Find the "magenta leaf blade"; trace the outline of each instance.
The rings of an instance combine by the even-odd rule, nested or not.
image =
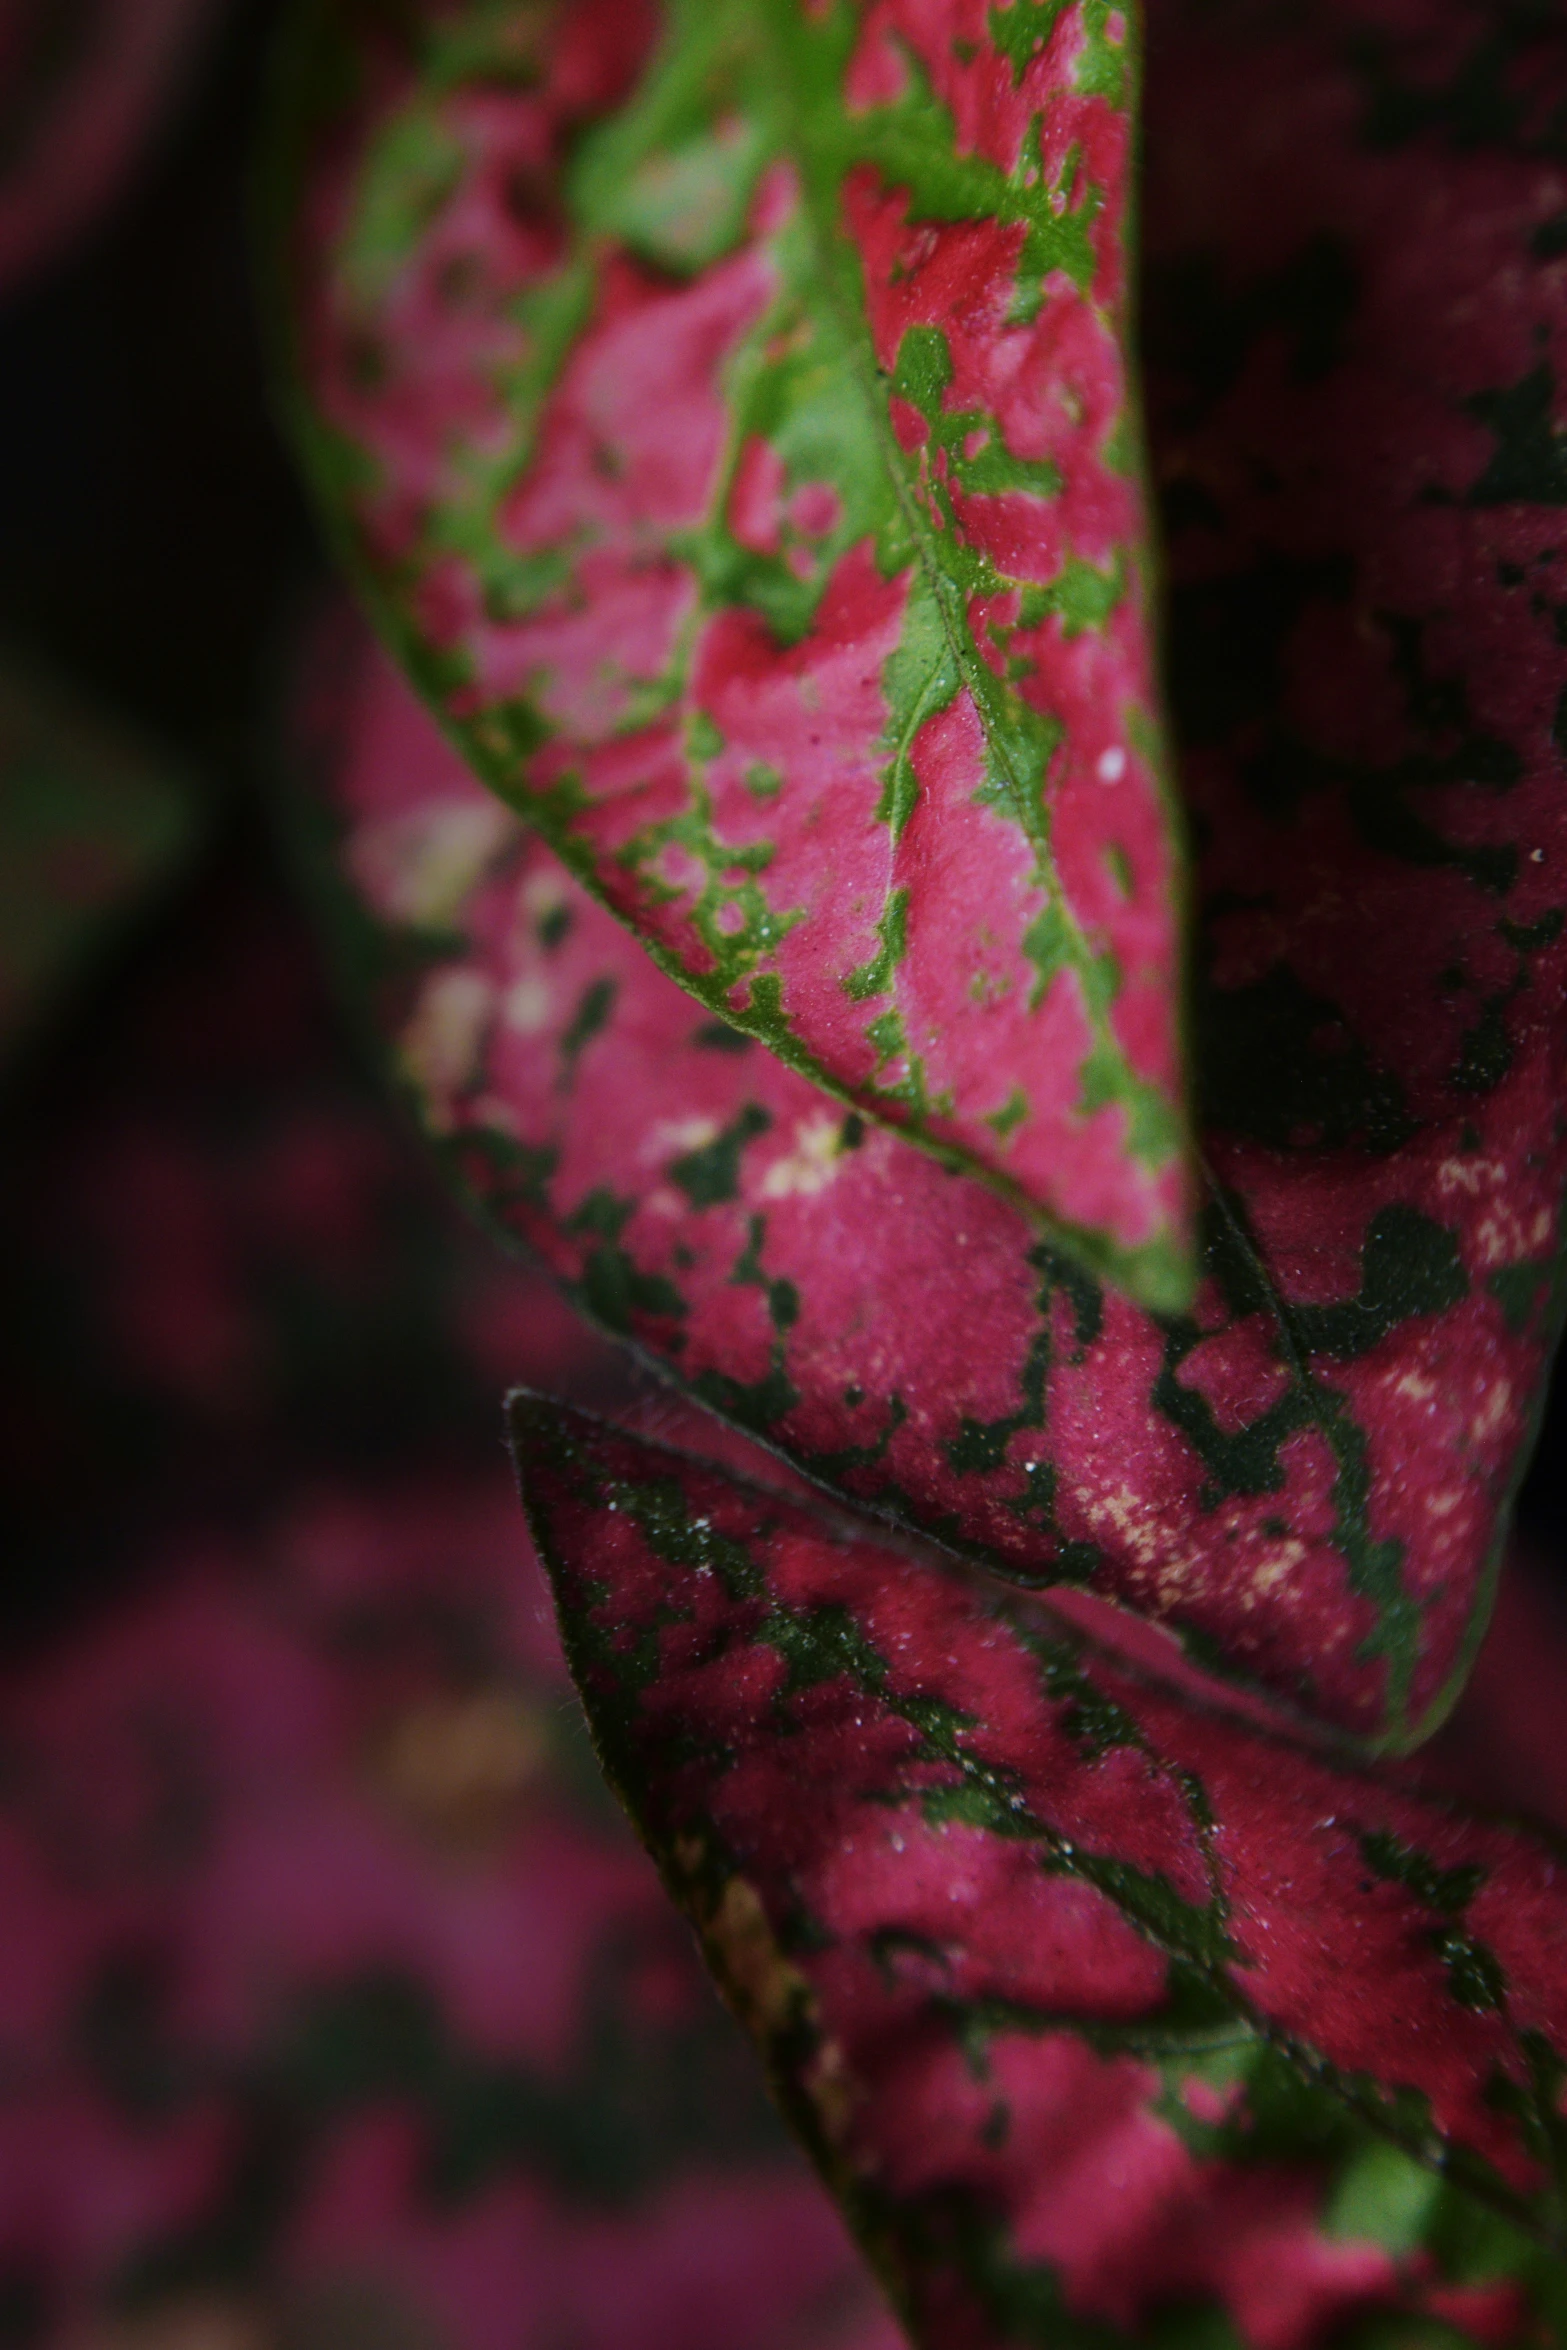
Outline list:
[[[603,1760],[770,2064],[776,2088],[923,2344],[1166,2342],[1203,2335],[1288,2350],[1376,2322],[1439,2324],[1480,2340],[1561,2339],[1565,1893],[1550,1843],[1345,1769],[1139,1677],[1032,1609],[719,1472],[538,1400],[518,1397],[512,1423],[526,1500]]]
[[[571,0],[527,20],[448,11],[354,48],[331,8],[301,81],[333,79],[334,104],[295,133],[307,152],[292,238],[303,448],[395,641],[471,759],[689,990],[822,1085],[971,1168],[1038,1217],[1070,1253],[1154,1306],[1191,1296],[1191,1189],[1181,1070],[1180,871],[1153,673],[1138,421],[1127,368],[1127,266],[1137,65],[1135,12],[1097,3],[796,8],[791,0],[672,0],[657,20],[630,0]]]
[[[1562,28],[1533,18],[1497,36],[1469,0],[1426,0],[1368,50],[1355,11],[1227,12],[1222,28],[1170,0],[1152,18],[1148,338],[1154,459],[1168,502],[1172,685],[1200,841],[1199,1080],[1211,1190],[1203,1220],[1208,1279],[1189,1318],[1141,1315],[1111,1291],[1079,1310],[1055,1258],[1029,1266],[1023,1227],[945,1180],[919,1183],[884,1143],[849,1154],[825,1104],[767,1090],[755,1059],[719,1077],[675,1021],[613,1106],[623,1157],[612,1167],[606,1106],[597,1181],[636,1206],[614,1243],[653,1287],[625,1292],[621,1323],[707,1395],[842,1489],[1026,1576],[1078,1578],[1201,1639],[1212,1655],[1360,1735],[1408,1744],[1438,1717],[1473,1654],[1559,1319],[1563,1040],[1567,596],[1556,439],[1567,245],[1539,159],[1567,84]],[[586,1193],[557,1178],[534,1216],[481,1135],[549,1142],[578,1099],[479,1025],[433,1090],[434,1122],[473,1141],[468,1171],[514,1229],[570,1220]],[[737,1135],[735,1210],[682,1193],[650,1112],[671,1123],[769,1111],[769,1132]],[[469,919],[453,899],[454,957],[501,983],[499,910]],[[578,1057],[583,1097],[629,1035],[630,995]],[[771,1162],[797,1128],[808,1136],[797,1195]],[[800,1312],[781,1328],[768,1302],[794,1295]],[[1479,114],[1462,91],[1495,87]]]
[[[1307,1231],[1321,1172],[1311,1154],[1260,1161],[1252,1187],[1208,1220],[1208,1268],[1194,1317],[1155,1320],[1045,1248],[1017,1210],[831,1101],[780,1062],[702,1012],[468,774],[383,659],[350,637],[320,667],[310,760],[332,822],[337,917],[357,940],[354,973],[383,972],[371,996],[421,1120],[500,1231],[535,1246],[592,1316],[819,1481],[1024,1582],[1078,1582],[1191,1638],[1213,1660],[1366,1740],[1407,1744],[1447,1702],[1484,1618],[1506,1502],[1547,1360],[1551,1314],[1518,1314],[1489,1273],[1499,1215],[1521,1238],[1554,1198],[1554,1161],[1453,1197],[1441,1142],[1401,1195],[1380,1161],[1369,1164],[1358,1248],[1335,1235],[1331,1303],[1314,1260],[1263,1247],[1261,1274],[1245,1230]],[[1510,1277],[1547,1288],[1552,1258],[1542,1252]]]

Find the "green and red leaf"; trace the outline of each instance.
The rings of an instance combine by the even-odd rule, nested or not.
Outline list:
[[[467,772],[381,656],[347,635],[319,654],[310,757],[337,828],[334,856],[366,954],[356,958],[425,1126],[502,1232],[534,1244],[590,1314],[820,1482],[1025,1583],[1078,1582],[1195,1639],[1203,1653],[1364,1738],[1407,1743],[1448,1700],[1483,1620],[1505,1499],[1546,1359],[1549,1317],[1520,1315],[1486,1278],[1497,1209],[1494,1186],[1480,1186],[1451,1226],[1371,1189],[1365,1235],[1328,1304],[1287,1261],[1272,1297],[1249,1240],[1247,1213],[1275,1228],[1301,1212],[1287,1161],[1265,1162],[1248,1200],[1208,1217],[1206,1275],[1194,1317],[1155,1320],[1045,1247],[1016,1209],[837,1105],[733,1030],[710,1021]]]
[[[1237,2341],[1274,2350],[1331,2340],[1560,2340],[1567,2307],[1562,2204],[1567,2016],[1567,1881],[1548,1841],[1332,1763],[1085,1645],[1045,1613],[679,1455],[525,1396],[512,1413],[525,1496],[605,1766],[700,1932],[726,1993],[763,2046],[786,2109],[847,2206],[917,2342],[957,2350],[993,2344]]]
[[[1567,246],[1539,159],[1567,81],[1562,28],[1529,20],[1488,48],[1487,14],[1460,0],[1429,0],[1367,48],[1353,12],[1226,10],[1221,25],[1172,1],[1153,16],[1149,343],[1154,458],[1169,508],[1173,687],[1200,843],[1199,1070],[1208,1163],[1204,1286],[1190,1315],[1157,1317],[1091,1286],[1013,1210],[938,1172],[755,1056],[728,1058],[585,911],[566,955],[504,908],[508,890],[564,890],[553,866],[521,873],[498,817],[442,905],[451,963],[396,1013],[432,1123],[459,1141],[470,1181],[617,1325],[813,1474],[1025,1579],[1079,1579],[1198,1638],[1217,1659],[1362,1736],[1408,1744],[1442,1711],[1474,1650],[1556,1330],[1562,1137],[1567,586],[1566,477],[1553,450]],[[422,855],[411,803],[456,804],[455,770],[390,765],[388,708],[338,781],[358,884],[383,922],[432,935],[409,874]],[[455,829],[479,843],[480,794]]]
[[[1136,17],[1103,2],[799,7],[792,1],[566,0],[558,8],[432,10],[399,36],[326,6],[298,79],[330,96],[303,114],[294,279],[306,455],[394,636],[468,755],[691,991],[823,1085],[964,1163],[1045,1220],[1064,1246],[1153,1305],[1183,1306],[1191,1293],[1191,1220],[1181,1073],[1179,864],[1152,670],[1140,432],[1127,364]]]

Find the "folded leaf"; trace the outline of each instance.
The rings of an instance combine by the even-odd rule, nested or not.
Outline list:
[[[311,759],[338,825],[337,870],[350,887],[355,956],[425,1125],[502,1232],[531,1241],[599,1323],[653,1355],[695,1395],[777,1448],[813,1477],[1025,1582],[1080,1582],[1193,1638],[1206,1656],[1367,1739],[1408,1743],[1449,1699],[1485,1615],[1501,1516],[1546,1360],[1553,1313],[1518,1309],[1546,1259],[1491,1281],[1500,1196],[1539,1212],[1552,1171],[1494,1170],[1473,1190],[1391,1192],[1385,1161],[1364,1166],[1359,1249],[1323,1234],[1330,1295],[1316,1254],[1258,1253],[1247,1228],[1308,1235],[1320,1160],[1259,1156],[1247,1200],[1209,1211],[1207,1276],[1194,1317],[1158,1321],[1084,1278],[1003,1201],[851,1114],[692,1003],[464,770],[391,668],[360,636],[318,656]]]
[[[1089,0],[805,6],[756,0],[582,0],[528,13],[469,3],[352,41],[353,10],[322,6],[316,43],[298,69],[307,162],[295,239],[304,450],[395,639],[470,757],[693,993],[849,1102],[956,1156],[1045,1219],[1066,1248],[1152,1305],[1185,1305],[1192,1281],[1181,1081],[1178,868],[1150,652],[1139,428],[1127,372],[1127,276],[1136,13]]]
[[[512,1414],[524,1490],[603,1761],[701,1935],[727,1995],[765,2050],[781,2099],[895,2293],[915,2341],[942,2350],[1013,2344],[1241,2342],[1275,2350],[1331,2341],[1562,2340],[1567,2314],[1562,2202],[1567,1903],[1558,1852],[1542,1839],[1341,1769],[1090,1652],[1045,1615],[689,1460],[525,1396]]]
[[[1480,0],[1423,0],[1387,12],[1336,0],[1283,10],[1170,2],[1155,13],[1150,73],[1147,334],[1152,427],[1169,534],[1172,689],[1195,832],[1203,843],[1198,1079],[1214,1174],[1236,1198],[1286,1310],[1293,1356],[1313,1350],[1376,1451],[1339,1420],[1338,1520],[1355,1533],[1355,1578],[1393,1610],[1449,1604],[1480,1526],[1432,1450],[1473,1458],[1530,1437],[1535,1364],[1556,1336],[1567,992],[1567,493],[1563,197],[1545,166],[1567,118],[1567,20],[1554,10],[1499,14]],[[1216,1493],[1232,1483],[1223,1439],[1241,1432],[1210,1382],[1214,1349],[1196,1347],[1179,1368],[1192,1425],[1211,1428]],[[1447,1305],[1423,1360],[1378,1357],[1383,1332]]]
[[[705,1393],[833,1482],[1028,1575],[1075,1575],[1201,1636],[1218,1654],[1348,1728],[1406,1743],[1443,1707],[1483,1621],[1502,1522],[1557,1329],[1564,978],[1566,581],[1545,337],[1560,336],[1567,250],[1536,155],[1567,82],[1561,29],[1521,19],[1493,53],[1487,11],[1431,0],[1371,49],[1334,9],[1205,17],[1167,4],[1155,19],[1151,169],[1153,423],[1172,527],[1173,678],[1204,846],[1200,996],[1210,1171],[1207,1286],[1192,1317],[1158,1322],[1083,1289],[1011,1219],[874,1143],[849,1156],[829,1111],[750,1061],[721,1072],[671,1007],[657,1036],[629,967],[573,968],[579,999],[599,975],[622,987],[598,1039],[572,1038],[579,1092],[478,1020],[449,1066],[419,1059],[438,1124],[501,1138],[476,1180],[513,1223],[526,1219],[504,1137],[562,1155],[546,1201],[559,1224],[598,1186],[632,1205],[606,1247],[629,1262],[618,1314]],[[445,910],[501,1002],[546,957],[459,887]],[[682,1119],[733,1135],[734,1202],[695,1199],[666,1178]],[[422,1033],[456,1036],[435,1014],[480,998],[437,975]],[[376,792],[367,764],[353,814],[368,823]],[[599,1082],[634,1037],[640,1068]]]

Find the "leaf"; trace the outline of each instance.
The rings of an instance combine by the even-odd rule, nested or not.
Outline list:
[[[594,1318],[819,1481],[1023,1582],[1077,1582],[1182,1632],[1205,1658],[1366,1739],[1400,1746],[1419,1737],[1452,1696],[1489,1607],[1492,1561],[1556,1326],[1548,1256],[1527,1263],[1511,1288],[1488,1278],[1497,1231],[1521,1234],[1551,1196],[1554,1171],[1495,1168],[1466,1192],[1372,1159],[1312,1251],[1259,1247],[1250,1234],[1306,1231],[1320,1157],[1258,1156],[1245,1193],[1209,1209],[1206,1276],[1194,1316],[1156,1320],[1088,1281],[1005,1203],[835,1104],[736,1032],[706,1018],[464,770],[383,658],[348,636],[321,652],[309,754],[315,825],[331,810],[337,915],[355,942],[352,959],[427,1131],[504,1235],[532,1243]]]
[[[222,0],[9,0],[0,39],[0,292],[7,293],[58,257],[118,195],[189,64],[192,50]]]
[[[573,0],[525,12],[471,4],[418,19],[403,45],[350,38],[350,14],[325,5],[295,71],[293,237],[300,446],[389,632],[473,762],[696,996],[849,1102],[967,1165],[1043,1220],[1062,1247],[1152,1305],[1184,1306],[1191,1292],[1190,1208],[1180,1069],[1179,860],[1152,674],[1138,424],[1125,368],[1136,17],[1097,0],[806,9],[789,0],[673,0],[657,21],[638,0]]]
[[[1191,1316],[1156,1319],[1082,1286],[1012,1218],[876,1140],[841,1151],[842,1122],[751,1058],[722,1066],[625,968],[619,1008],[577,1063],[579,1090],[557,1092],[554,1061],[477,1022],[446,1079],[420,1061],[430,1115],[460,1137],[470,1182],[579,1284],[592,1235],[550,1236],[598,1188],[626,1207],[616,1234],[618,1324],[818,1477],[1024,1576],[1079,1578],[1199,1638],[1207,1653],[1359,1735],[1407,1745],[1443,1712],[1482,1630],[1506,1518],[1560,1321],[1561,1076],[1567,965],[1561,705],[1567,683],[1567,575],[1537,337],[1559,336],[1567,245],[1551,226],[1537,152],[1567,81],[1560,32],[1519,22],[1491,49],[1490,13],[1430,0],[1426,35],[1366,45],[1335,9],[1204,19],[1167,4],[1154,22],[1148,330],[1155,459],[1166,489],[1173,596],[1172,682],[1203,844],[1197,993],[1207,1161],[1206,1282]],[[474,974],[509,995],[548,959],[501,915],[501,846],[491,879],[446,907],[454,965],[418,999],[432,1037]],[[665,1178],[664,1127],[699,1118],[726,1134],[750,1105],[774,1118],[739,1151],[737,1199],[701,1210]],[[573,949],[576,990],[622,969],[607,938]],[[513,1141],[559,1157],[532,1207]],[[356,867],[383,919],[407,916]],[[369,767],[352,818],[373,830]],[[799,1307],[786,1329],[770,1319],[773,1296]]]
[[[9,1051],[118,922],[170,877],[190,851],[200,826],[197,796],[189,780],[15,659],[0,661],[0,1052]]]
[[[524,1395],[512,1423],[526,1501],[603,1762],[703,1941],[728,1998],[762,2045],[784,2108],[843,2202],[918,2343],[960,2350],[992,2344],[1243,2343],[1284,2350],[1322,2341],[1560,2340],[1567,2317],[1562,2204],[1567,1905],[1558,1850],[1542,1839],[1342,1768],[1097,1654],[1040,1611],[705,1466]]]

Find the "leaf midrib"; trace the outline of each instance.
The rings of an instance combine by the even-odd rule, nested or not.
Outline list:
[[[1050,820],[1041,779],[1036,822],[1027,790],[989,708],[998,683],[975,645],[966,617],[955,614],[952,607],[960,592],[941,562],[931,525],[909,483],[881,390],[883,378],[864,319],[864,305],[847,300],[838,257],[858,267],[859,259],[825,211],[817,174],[811,167],[812,143],[804,128],[785,42],[778,39],[772,22],[773,0],[749,0],[784,99],[785,146],[797,166],[803,211],[816,253],[818,283],[822,286],[882,455],[885,471],[935,603],[951,659],[974,704],[990,755],[1004,772],[1019,827],[1036,851],[1038,879],[1064,924],[1072,968],[1081,975],[1099,963],[1063,890],[1050,846]],[[1132,1069],[1098,999],[1099,990],[1079,980],[1083,1012],[1097,1041],[1112,1051],[1134,1086],[1147,1084]]]

